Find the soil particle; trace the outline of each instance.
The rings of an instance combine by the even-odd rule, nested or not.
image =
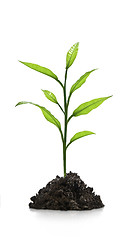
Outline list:
[[[56,176],[56,178],[49,182],[46,186],[39,190],[38,194],[35,194],[37,195],[30,198],[32,202],[28,203],[30,208],[41,209],[62,210],[89,210],[104,207],[104,204],[103,204],[99,195],[95,195],[94,191],[93,193],[93,188],[89,187],[81,180],[79,176],[75,173],[69,172],[71,173],[66,174],[66,178],[62,177]]]

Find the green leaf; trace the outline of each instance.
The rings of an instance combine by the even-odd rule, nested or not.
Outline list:
[[[59,82],[59,83],[63,88],[63,84],[59,81],[57,76],[49,69],[36,64],[26,62],[18,61],[30,68],[44,74],[48,76],[53,78],[54,79],[58,82]]]
[[[113,96],[109,96],[107,97],[106,97],[94,99],[90,101],[86,102],[82,104],[77,108],[75,109],[72,116],[78,116],[82,115],[87,114],[91,111],[99,106],[106,100],[111,97]]]
[[[90,71],[85,73],[85,74],[80,77],[80,79],[75,82],[72,86],[70,90],[70,97],[72,93],[83,85],[86,81],[86,80],[91,73],[97,69],[94,69]]]
[[[47,90],[41,90],[43,91],[45,96],[46,96],[46,98],[53,102],[57,104],[58,103],[55,95],[51,92]]]
[[[51,111],[49,111],[44,107],[40,106],[37,104],[35,104],[31,102],[21,101],[23,102],[19,102],[16,106],[18,106],[24,104],[28,104],[26,103],[31,104],[35,106],[36,106],[41,109],[42,112],[47,121],[48,121],[53,124],[61,131],[61,125],[59,121],[49,112]]]
[[[96,134],[90,131],[81,131],[83,132],[79,132],[74,135],[70,140],[69,145],[68,143],[67,147],[74,141],[85,136],[91,135],[92,134]]]
[[[78,42],[74,44],[67,53],[66,60],[66,69],[68,69],[73,63],[76,57],[78,52],[79,42]]]
[[[65,114],[65,113],[63,109],[59,103],[58,102],[55,95],[51,92],[47,90],[42,90],[47,98],[51,101],[57,104],[63,113]]]

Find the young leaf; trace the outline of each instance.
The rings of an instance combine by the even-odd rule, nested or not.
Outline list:
[[[58,103],[55,95],[51,92],[47,90],[41,90],[45,93],[44,94],[46,97],[47,98],[51,101],[57,104]]]
[[[74,141],[85,136],[91,135],[92,134],[96,134],[90,131],[81,131],[83,132],[79,132],[74,135],[70,140],[70,141],[67,146],[67,147]]]
[[[36,64],[26,62],[18,61],[30,68],[44,74],[55,79],[58,83],[59,82],[59,83],[63,88],[63,84],[58,80],[58,77],[49,69]]]
[[[75,82],[72,86],[70,90],[70,95],[69,93],[70,97],[72,93],[83,85],[88,77],[92,72],[96,70],[97,69],[94,69],[90,71],[85,73],[85,74],[80,77],[80,79]]]
[[[66,69],[68,69],[73,63],[77,55],[78,51],[79,42],[78,42],[74,44],[67,53],[66,60]]]
[[[77,108],[75,109],[72,115],[73,116],[78,116],[82,115],[87,114],[91,111],[96,108],[100,105],[106,100],[111,97],[113,96],[109,96],[107,97],[106,97],[94,99],[88,102],[86,102],[82,104]]]
[[[58,102],[55,95],[51,92],[47,90],[42,90],[47,98],[51,101],[57,104],[63,113],[65,114],[63,109],[59,103]]]
[[[35,106],[36,106],[41,109],[42,112],[47,121],[48,121],[53,124],[61,131],[61,125],[59,121],[44,107],[40,106],[37,104],[35,104],[31,102],[21,101],[23,102],[19,102],[16,106],[18,106],[24,104],[28,104],[26,103],[31,104]]]

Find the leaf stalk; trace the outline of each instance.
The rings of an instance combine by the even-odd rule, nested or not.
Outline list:
[[[68,118],[67,123],[68,123],[74,115],[73,114]]]
[[[65,114],[64,110],[63,109],[59,103],[57,101],[57,104],[60,108],[63,113]]]

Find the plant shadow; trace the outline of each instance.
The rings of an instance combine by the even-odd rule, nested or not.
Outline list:
[[[48,220],[64,220],[64,219],[69,221],[69,220],[71,221],[78,220],[76,221],[81,220],[86,220],[90,218],[91,216],[91,219],[96,217],[100,217],[102,214],[104,210],[104,208],[98,208],[100,209],[87,210],[81,211],[77,211],[73,210],[69,211],[51,210],[46,210],[48,209],[42,210],[30,209],[31,214],[33,212],[37,218],[46,220],[50,219]]]

